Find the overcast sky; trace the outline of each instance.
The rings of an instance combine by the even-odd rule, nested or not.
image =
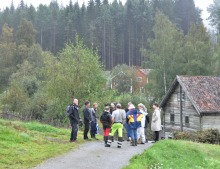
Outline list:
[[[208,19],[209,15],[207,11],[207,7],[214,1],[212,0],[194,0],[197,7],[198,7],[203,10],[202,15],[203,20],[205,25],[210,28],[210,26],[208,24],[207,17]],[[48,4],[52,1],[50,0],[24,0],[24,2],[28,5],[32,4],[33,5],[36,7],[41,3],[44,4]],[[7,6],[10,6],[11,2],[11,0],[0,0],[0,8],[3,9]],[[57,0],[59,4],[63,4],[65,7],[69,2],[69,0]],[[89,0],[72,0],[73,4],[74,3],[78,1],[80,5],[81,5],[84,1],[86,5],[88,1]],[[20,1],[21,0],[13,0],[14,5],[17,7]],[[127,1],[125,0],[121,0],[121,2],[125,3]],[[109,2],[113,1],[114,0],[109,0]]]

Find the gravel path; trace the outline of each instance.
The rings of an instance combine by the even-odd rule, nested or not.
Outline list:
[[[148,143],[144,145],[139,145],[136,147],[132,147],[128,142],[124,141],[121,149],[117,148],[117,143],[113,142],[111,147],[110,148],[104,147],[104,146],[103,142],[99,141],[95,142],[88,142],[82,145],[77,149],[70,152],[62,156],[54,158],[47,160],[43,163],[33,169],[120,169],[124,166],[128,165],[129,163],[129,159],[131,159],[134,155],[142,153],[145,149],[149,148],[152,144]]]

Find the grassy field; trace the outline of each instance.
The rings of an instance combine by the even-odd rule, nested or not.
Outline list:
[[[60,129],[46,125],[41,124],[34,122],[25,123],[13,121],[8,121],[0,119],[0,169],[13,169],[17,168],[18,169],[29,168],[35,166],[44,160],[64,153],[71,149],[76,148],[79,144],[73,143],[69,143],[70,129],[66,130],[67,129]],[[80,132],[78,138],[82,138],[81,134]],[[79,139],[79,142],[83,143],[84,141]]]
[[[153,145],[150,149],[146,150],[143,154],[135,156],[130,160],[130,164],[123,169],[220,169],[220,145],[215,145],[203,144],[186,141],[165,140],[157,143]]]

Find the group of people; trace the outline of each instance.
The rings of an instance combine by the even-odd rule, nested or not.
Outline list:
[[[84,140],[89,140],[88,133],[90,129],[90,133],[91,137],[92,138],[96,139],[97,127],[97,118],[98,120],[97,112],[98,104],[96,103],[94,103],[92,108],[90,108],[90,103],[91,102],[87,101],[85,102],[85,106],[83,110],[83,114],[84,130]],[[69,116],[70,122],[72,128],[70,138],[70,142],[77,142],[77,140],[78,126],[82,124],[82,121],[80,117],[79,112],[78,99],[74,98],[73,101],[73,105],[72,103],[69,107],[68,105],[69,112]]]
[[[123,109],[121,104],[119,103],[116,104],[112,103],[110,105],[106,105],[104,111],[99,118],[101,123],[103,127],[103,132],[105,147],[111,147],[111,143],[114,141],[114,137],[116,133],[118,138],[117,147],[121,149],[122,143],[124,140],[123,135],[123,131],[126,130],[127,136],[127,141],[130,141],[132,146],[137,146],[137,144],[144,144],[148,141],[146,136],[146,130],[149,125],[149,119],[148,115],[147,108],[141,103],[137,105],[138,109],[135,108],[135,105],[130,102],[129,101],[127,109]],[[83,110],[84,124],[84,139],[88,141],[88,133],[90,129],[91,138],[96,139],[98,118],[97,112],[98,104],[94,103],[92,108],[90,108],[90,102],[86,100],[85,105]],[[69,117],[72,128],[70,142],[76,142],[77,140],[78,124],[82,123],[79,114],[78,100],[73,98],[73,103],[71,106],[70,113]],[[154,103],[152,107],[154,110],[153,115],[152,113],[151,129],[155,134],[155,142],[159,140],[159,132],[161,129],[161,125],[160,110],[158,104]]]

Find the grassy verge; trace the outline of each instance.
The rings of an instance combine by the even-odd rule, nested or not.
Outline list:
[[[130,164],[123,169],[126,169],[163,169],[220,169],[220,146],[216,145],[204,144],[186,141],[165,140],[155,144],[150,148],[140,155],[135,156],[130,160]]]
[[[64,153],[78,146],[80,144],[70,143],[69,142],[70,129],[61,129],[57,128],[47,125],[40,124],[36,122],[25,123],[13,121],[8,121],[0,119],[0,169],[8,168],[6,169],[17,168],[21,169],[25,168],[29,168],[35,166],[40,163],[44,160]],[[79,138],[82,138],[82,135],[79,131]],[[78,140],[81,143],[85,142],[81,139]]]

